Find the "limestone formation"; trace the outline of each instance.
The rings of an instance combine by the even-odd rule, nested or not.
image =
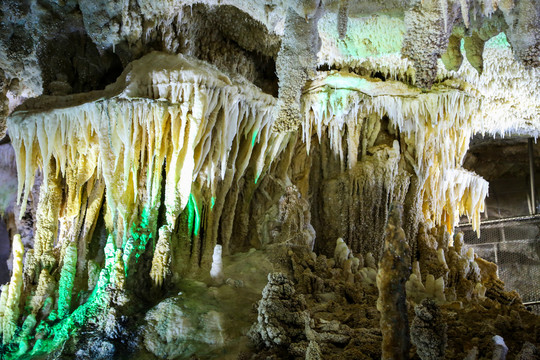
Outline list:
[[[401,227],[402,219],[402,210],[399,206],[395,206],[390,215],[385,233],[385,242],[384,251],[380,261],[377,276],[377,286],[379,290],[379,297],[377,301],[377,308],[381,314],[381,331],[383,335],[382,350],[382,359],[408,359],[410,346],[409,327],[406,305],[406,298],[405,283],[409,273],[410,250]]]
[[[24,248],[21,241],[20,235],[16,235],[13,240],[13,264],[12,275],[8,286],[2,293],[6,292],[3,308],[1,321],[2,323],[2,327],[3,343],[6,344],[11,341],[17,329],[17,325],[20,312],[19,308],[20,305],[23,281],[22,277],[23,269],[23,258]]]
[[[221,345],[224,341],[221,314],[211,309],[200,306],[195,302],[178,297],[166,299],[150,310],[146,315],[145,320],[149,325],[145,327],[144,338],[144,346],[152,353],[161,358],[169,358],[188,357],[195,353],[203,353],[205,348]]]
[[[272,273],[268,275],[268,283],[264,289],[262,297],[258,305],[258,313],[257,322],[250,330],[248,335],[255,344],[259,346],[274,347],[283,347],[286,349],[293,344],[305,339],[304,328],[304,324],[309,323],[309,316],[303,312],[305,309],[305,301],[302,296],[297,295],[293,284],[284,273]]]
[[[493,344],[493,354],[492,359],[495,360],[505,360],[508,352],[508,348],[505,343],[504,340],[501,336],[497,335],[492,338]]]
[[[322,12],[319,0],[296,0],[292,2],[302,3],[301,7],[294,10],[290,8],[286,11],[284,34],[282,39],[280,51],[276,60],[276,70],[279,80],[279,89],[276,120],[273,128],[277,131],[292,131],[296,130],[301,121],[300,100],[303,88],[307,80],[315,75],[316,55],[320,47],[320,41],[317,29],[317,24]]]
[[[444,359],[447,342],[447,326],[443,321],[441,317],[441,312],[439,308],[432,299],[427,299],[415,307],[415,317],[411,325],[411,342],[416,348],[416,352],[421,359]]]
[[[410,337],[420,358],[531,358],[538,346],[538,317],[524,309],[520,295],[499,279],[505,268],[483,259],[481,249],[470,248],[455,226],[467,220],[480,237],[490,184],[479,169],[504,167],[481,161],[464,161],[472,143],[540,136],[540,12],[537,0],[285,0],[139,0],[135,1],[5,0],[0,3],[0,221],[5,222],[9,244],[0,248],[13,254],[5,264],[0,251],[0,275],[10,282],[0,288],[0,357],[8,359],[218,358],[229,359],[404,359],[409,357],[409,313],[416,309]],[[510,167],[525,175],[523,155]]]
[[[529,342],[525,342],[525,343],[519,354],[518,354],[516,358],[520,360],[522,360],[531,359],[531,360],[540,358],[540,353],[537,348],[533,344]]]

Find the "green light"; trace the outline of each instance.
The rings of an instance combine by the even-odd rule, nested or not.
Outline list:
[[[506,34],[502,32],[495,36],[490,39],[485,43],[485,47],[494,48],[509,48],[510,46],[509,42],[508,42]]]
[[[350,76],[342,76],[339,74],[329,75],[325,80],[325,83],[329,86],[336,89],[362,89],[367,87],[371,84],[365,79],[360,77]]]
[[[389,54],[399,54],[401,50],[404,35],[407,29],[403,19],[386,15],[369,16],[356,18],[349,18],[349,24],[346,38],[340,41],[335,20],[335,16],[328,13],[319,22],[319,29],[330,36],[332,42],[336,47],[335,52],[345,58],[354,58],[356,59],[383,56]]]
[[[260,176],[260,175],[259,173],[256,177],[254,182],[255,182],[256,185],[258,181],[258,180]]]
[[[101,270],[98,282],[87,302],[77,308],[74,312],[57,323],[51,326],[48,322],[55,322],[57,319],[55,311],[52,311],[49,319],[41,321],[36,328],[36,334],[42,334],[41,338],[36,341],[31,351],[27,354],[25,358],[41,358],[45,355],[50,354],[65,343],[76,331],[86,324],[91,319],[101,314],[107,307],[110,301],[110,293],[107,289],[110,282],[110,268],[108,266]],[[20,359],[22,354],[26,352],[28,344],[24,342],[28,339],[20,339],[19,346],[19,351],[8,354],[3,354],[3,359]],[[115,248],[110,235],[105,251],[107,257],[106,264],[110,265],[111,262],[109,258],[111,248]]]
[[[211,208],[212,210],[215,204],[215,197],[211,197]]]
[[[255,144],[258,133],[258,129],[255,129],[253,134],[252,141],[252,148]]]
[[[129,258],[133,250],[135,250],[135,257],[137,261],[146,248],[147,244],[153,237],[150,227],[150,211],[146,208],[144,208],[141,215],[140,225],[138,226],[134,223],[130,229],[131,239],[127,243],[124,249],[123,261],[125,265],[126,271],[126,275],[127,277]]]
[[[194,236],[197,236],[199,231],[200,223],[200,216],[198,208],[196,202],[195,197],[191,193],[189,198],[188,205],[188,212],[189,214],[188,221],[190,233],[193,233]]]
[[[53,309],[46,319],[41,320],[35,328],[35,333],[40,335],[29,352],[29,340],[37,337],[30,335],[35,323],[35,318],[28,316],[19,331],[17,341],[0,350],[9,352],[0,354],[1,359],[23,359],[44,358],[59,348],[82,327],[92,319],[102,315],[109,305],[111,293],[109,289],[111,282],[110,278],[116,259],[116,248],[113,236],[109,235],[104,249],[105,255],[105,266],[100,272],[98,281],[87,302],[79,307],[69,314],[69,308],[74,275],[77,261],[76,254],[77,248],[74,242],[66,248],[66,254],[64,258],[64,264],[61,271],[59,288],[58,313]],[[44,302],[51,303],[53,299],[49,298]],[[75,255],[69,253],[75,251]]]
[[[64,318],[69,315],[71,302],[72,293],[75,277],[77,261],[77,246],[75,242],[73,242],[66,247],[63,264],[60,276],[58,298],[58,314],[59,318]]]

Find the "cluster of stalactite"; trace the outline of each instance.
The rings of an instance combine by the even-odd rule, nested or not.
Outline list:
[[[39,329],[58,319],[63,320],[47,330],[49,343],[38,342],[31,353],[38,354],[65,340],[69,329],[83,324],[84,318],[107,304],[103,293],[108,286],[122,291],[130,287],[131,275],[144,265],[141,258],[150,255],[151,270],[141,277],[150,277],[154,286],[161,286],[172,278],[210,268],[215,246],[219,240],[228,254],[232,223],[226,207],[238,196],[237,183],[248,176],[254,185],[288,143],[289,135],[271,133],[274,99],[249,85],[230,78],[204,63],[179,56],[152,54],[131,65],[114,85],[101,92],[63,98],[44,97],[11,116],[9,125],[19,173],[19,190],[24,208],[32,188],[36,172],[41,171],[44,179],[39,191],[33,248],[27,250],[24,265],[24,287],[20,301],[10,301],[5,308],[19,309],[25,295],[37,300],[33,313]],[[92,292],[91,298],[74,312],[71,300],[81,290]],[[3,344],[19,343],[19,353],[24,353],[23,336],[15,339],[7,334]],[[43,110],[53,102],[64,101],[67,106],[51,110]],[[32,334],[36,323],[35,319],[25,333]],[[10,316],[10,324],[17,324],[17,316]],[[23,282],[19,281],[10,287],[20,288]],[[85,312],[80,318],[74,315]]]
[[[189,274],[210,277],[211,266],[218,270],[220,256],[276,242],[298,241],[313,246],[320,253],[332,254],[337,233],[352,250],[379,258],[382,252],[385,227],[391,203],[404,204],[408,239],[414,249],[418,223],[423,219],[434,224],[445,224],[450,232],[460,214],[468,214],[477,228],[488,184],[478,176],[460,168],[472,132],[478,104],[465,91],[442,86],[427,94],[390,80],[383,84],[370,78],[334,72],[308,84],[302,103],[303,126],[299,132],[273,132],[276,100],[240,78],[231,77],[202,62],[185,56],[153,53],[129,65],[117,82],[103,91],[63,97],[43,97],[31,101],[10,116],[8,125],[17,160],[20,199],[23,209],[32,190],[36,173],[41,172],[43,179],[39,192],[33,249],[27,249],[23,271],[24,285],[16,278],[12,289],[22,285],[19,300],[8,303],[21,309],[27,298],[32,298],[32,311],[10,312],[10,324],[24,322],[18,336],[3,338],[12,353],[42,354],[64,342],[73,330],[107,307],[113,296],[109,289],[121,292],[150,287],[167,287]],[[72,299],[82,291],[90,292],[85,302],[76,307]],[[279,235],[297,230],[304,234],[296,241]],[[40,331],[40,339],[30,344],[36,331]]]

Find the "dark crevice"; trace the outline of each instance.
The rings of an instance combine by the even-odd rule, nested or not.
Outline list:
[[[7,267],[7,260],[10,254],[10,244],[9,235],[4,220],[0,216],[0,284],[6,284],[9,280],[9,271]]]
[[[104,51],[100,52],[90,38],[84,33],[77,31],[58,35],[44,43],[38,50],[38,57],[42,71],[43,85],[43,93],[49,95],[65,95],[103,89],[108,85],[114,82],[124,69],[118,56],[110,51]]]

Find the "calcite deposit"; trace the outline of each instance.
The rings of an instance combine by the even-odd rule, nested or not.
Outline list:
[[[0,215],[10,238],[9,283],[0,286],[0,357],[7,359],[341,359],[533,359],[540,349],[540,318],[526,309],[518,293],[501,282],[497,265],[480,257],[455,227],[466,220],[480,237],[489,181],[472,170],[503,167],[471,160],[464,166],[472,137],[539,137],[540,131],[540,5],[534,0],[376,0],[161,0],[157,1],[5,0],[0,5]]]

